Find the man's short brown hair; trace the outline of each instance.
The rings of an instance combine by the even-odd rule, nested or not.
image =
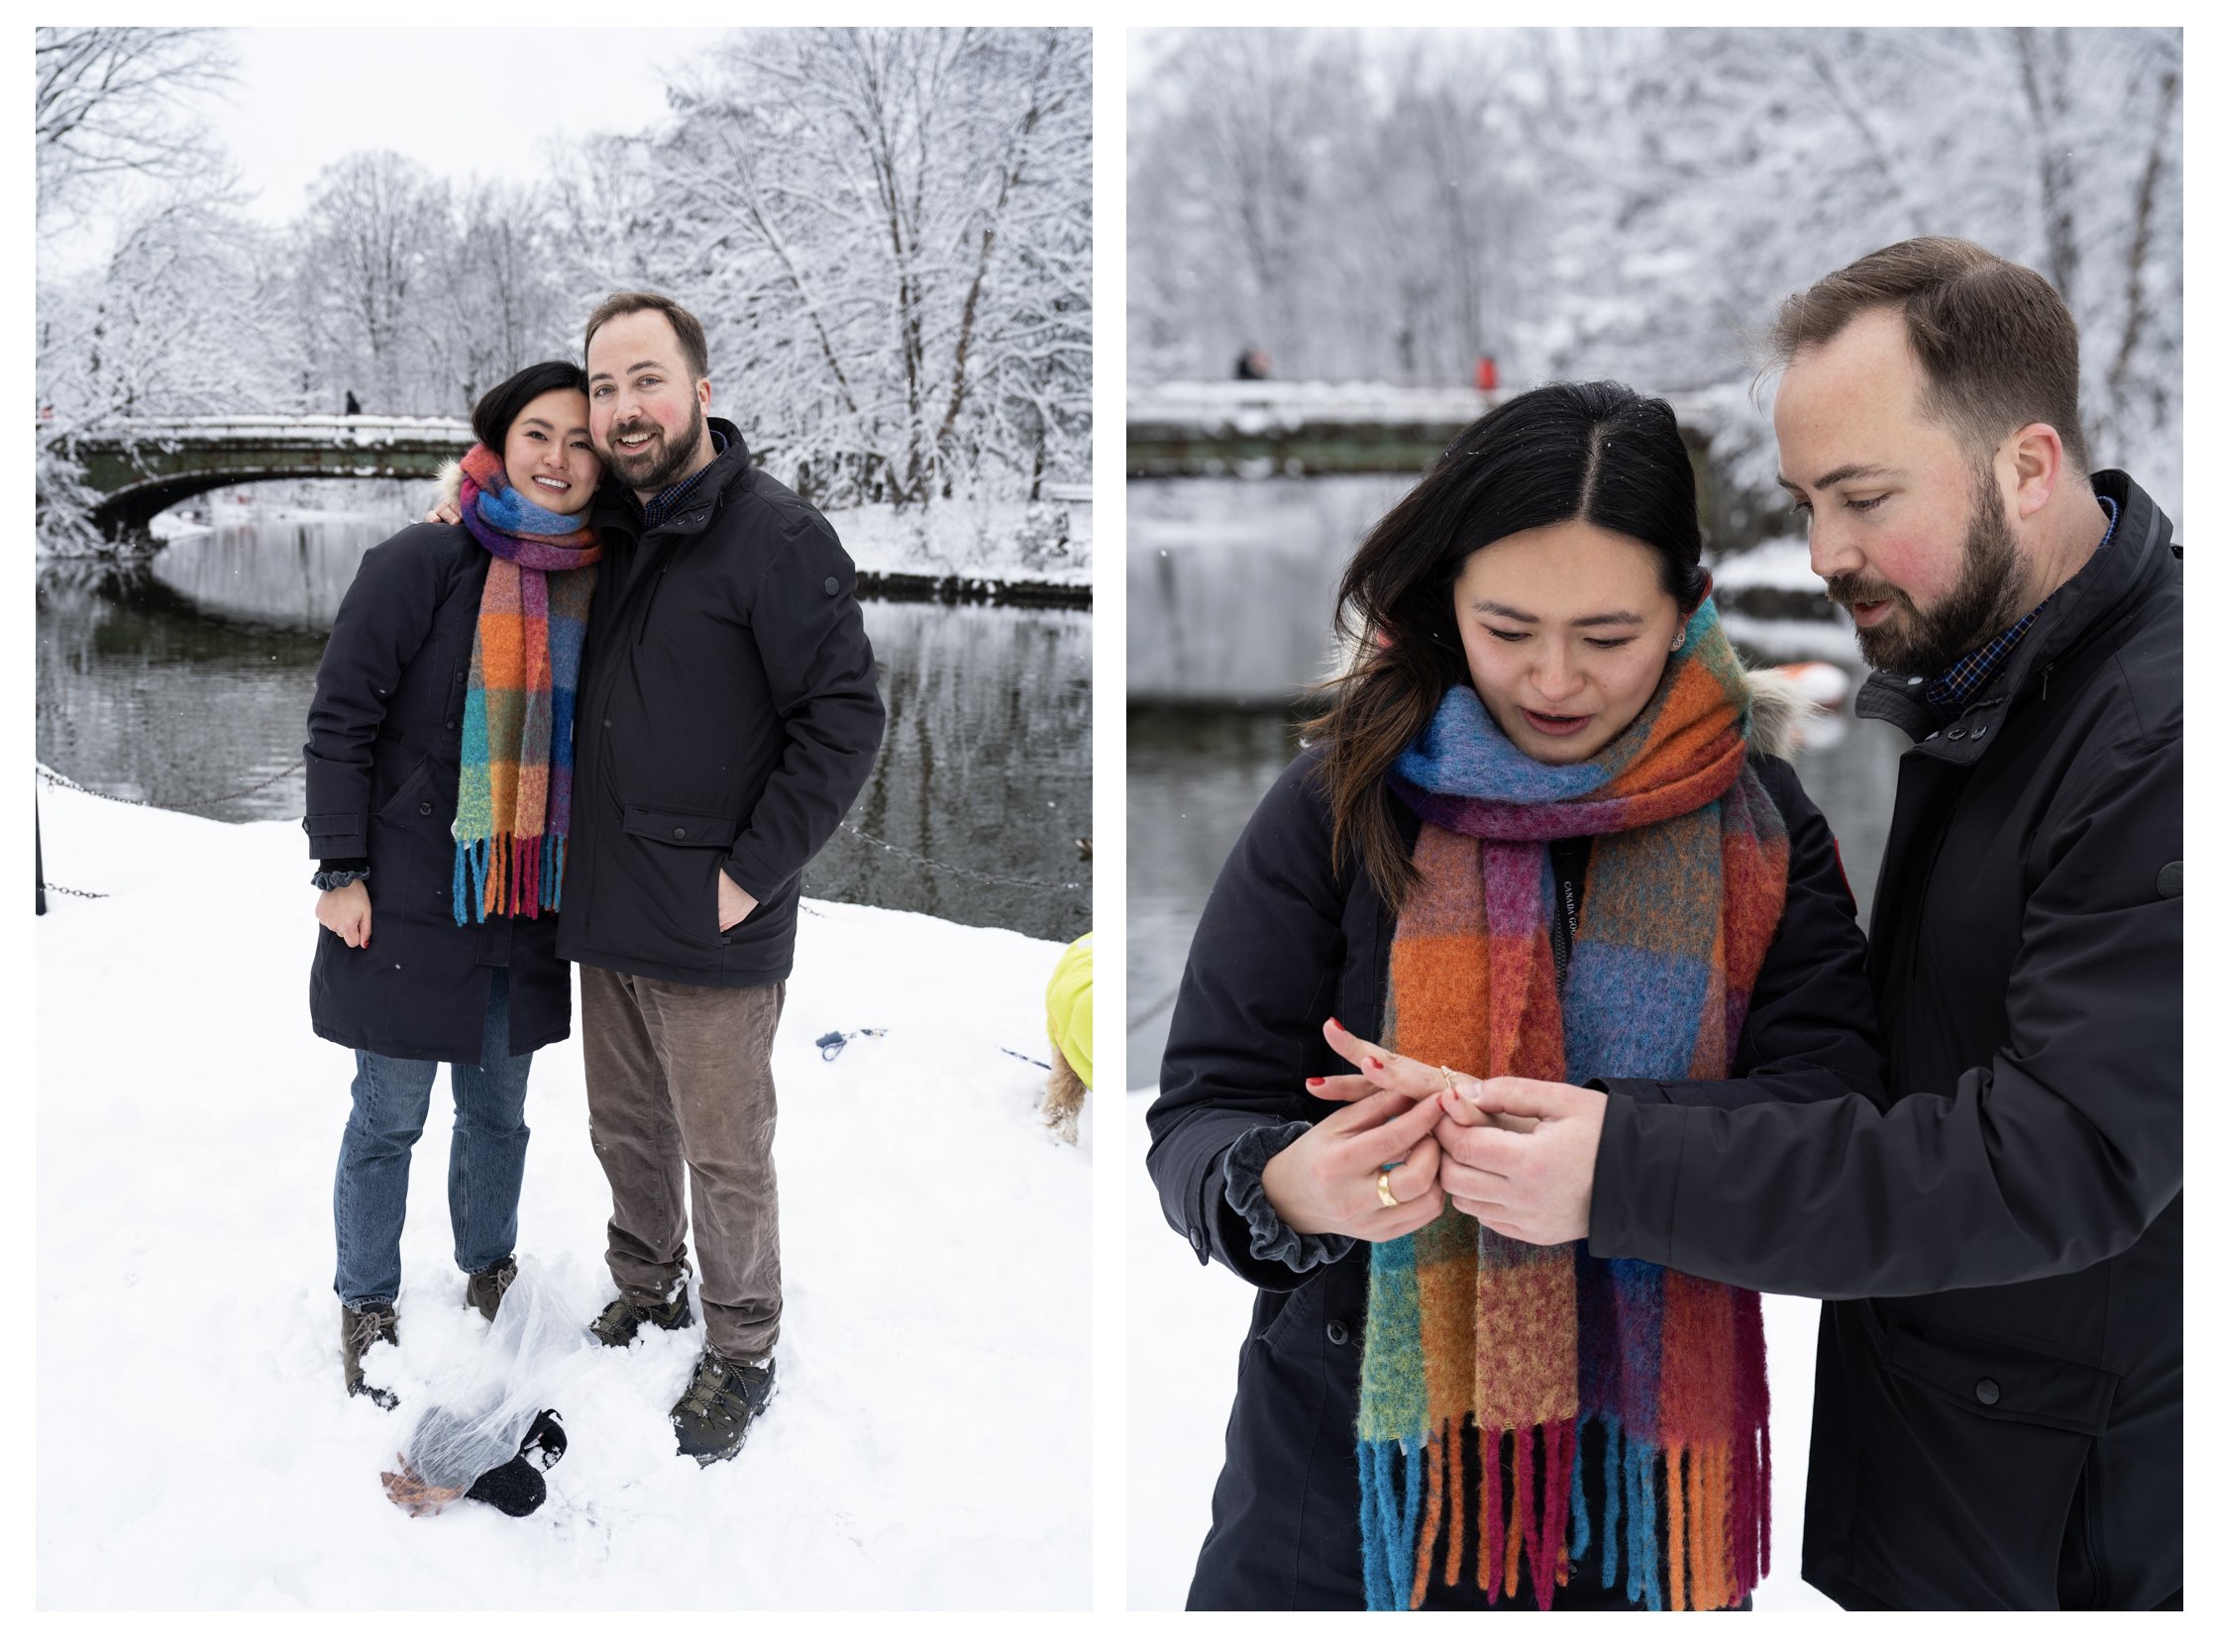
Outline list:
[[[2011,432],[2036,421],[2056,428],[2068,461],[2083,474],[2089,465],[2078,414],[2078,333],[2070,312],[2054,286],[2035,270],[2003,259],[1967,240],[1921,236],[1868,254],[1787,299],[1772,322],[1767,339],[1770,364],[1787,365],[1802,351],[1826,345],[1864,311],[1884,307],[1900,314],[1927,379],[1925,411],[1954,429],[1968,451],[1990,451]]]
[[[589,315],[584,334],[583,351],[588,354],[592,337],[601,326],[618,316],[649,310],[660,312],[668,319],[687,358],[693,380],[706,379],[708,370],[706,337],[700,322],[686,308],[667,296],[643,291],[629,291],[611,294]]]

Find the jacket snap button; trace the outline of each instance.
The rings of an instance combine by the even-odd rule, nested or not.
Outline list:
[[[827,595],[836,595],[840,584],[835,576],[827,576],[824,581],[824,589]]]
[[[467,679],[467,671],[457,671],[455,673],[455,679],[458,683]]]
[[[446,720],[445,727],[448,731],[454,730],[456,726],[455,720],[450,718]]]
[[[1327,1341],[1336,1346],[1343,1345],[1349,1340],[1349,1329],[1343,1320],[1333,1319],[1326,1324],[1325,1331]]]
[[[1998,1385],[1991,1379],[1981,1379],[1974,1388],[1974,1394],[1981,1404],[1992,1406],[1999,1401],[2001,1392]]]
[[[673,835],[675,839],[683,841],[687,836],[686,828],[678,827],[673,829]]]
[[[433,811],[433,804],[429,801],[424,801],[419,808],[419,814],[429,816]]]

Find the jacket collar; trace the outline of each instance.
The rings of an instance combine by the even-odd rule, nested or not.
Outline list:
[[[2091,477],[2093,490],[2119,502],[2119,519],[2108,544],[2055,593],[1999,674],[1964,707],[1935,708],[1902,673],[1872,672],[1857,695],[1856,715],[1886,721],[1908,732],[1920,751],[1967,767],[1992,746],[2020,691],[2040,675],[2043,680],[2054,666],[2164,577],[2172,543],[2172,526],[2147,493],[2124,470],[2104,470]]]
[[[644,514],[635,493],[621,486],[605,489],[596,497],[596,524],[604,513],[634,541],[647,533],[691,535],[703,529],[715,515],[717,504],[725,490],[746,473],[753,460],[737,425],[713,415],[705,423],[724,437],[726,445],[700,475],[700,480],[677,511],[651,531],[644,528]]]

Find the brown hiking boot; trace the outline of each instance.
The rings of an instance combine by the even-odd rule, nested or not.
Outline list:
[[[342,1353],[349,1395],[365,1395],[382,1408],[391,1409],[397,1404],[397,1398],[390,1392],[369,1385],[363,1375],[363,1363],[373,1345],[382,1342],[397,1346],[397,1313],[392,1303],[369,1302],[356,1309],[342,1304]]]
[[[672,1300],[640,1302],[621,1296],[609,1303],[590,1326],[591,1333],[601,1342],[612,1347],[629,1346],[644,1323],[668,1330],[682,1329],[693,1324],[692,1315],[685,1286],[681,1280]]]
[[[505,1292],[516,1277],[517,1268],[515,1259],[512,1255],[490,1268],[471,1275],[466,1291],[466,1305],[476,1308],[489,1322],[494,1320]]]

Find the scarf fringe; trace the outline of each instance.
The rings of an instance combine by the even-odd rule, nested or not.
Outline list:
[[[567,864],[567,835],[549,833],[521,839],[506,832],[456,841],[453,885],[453,916],[458,926],[495,916],[533,918],[558,911]]]
[[[1370,1610],[1418,1610],[1425,1606],[1435,1565],[1448,1588],[1459,1586],[1468,1554],[1475,1584],[1494,1604],[1519,1593],[1521,1566],[1539,1610],[1551,1610],[1574,1562],[1589,1555],[1595,1536],[1585,1504],[1580,1422],[1563,1420],[1503,1432],[1452,1422],[1419,1443],[1358,1441],[1365,1594]],[[1769,1442],[1762,1424],[1729,1442],[1670,1447],[1628,1438],[1618,1418],[1603,1416],[1601,1582],[1650,1610],[1716,1610],[1737,1606],[1769,1569]],[[1466,1521],[1466,1427],[1478,1438],[1479,1517]]]

